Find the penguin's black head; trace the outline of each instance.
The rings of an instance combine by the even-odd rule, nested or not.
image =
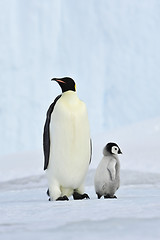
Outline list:
[[[50,79],[57,82],[60,86],[62,90],[62,94],[63,93],[70,90],[71,91],[76,91],[76,85],[73,79],[69,77],[65,77],[61,78],[56,78]]]
[[[105,150],[111,154],[122,154],[121,150],[117,144],[115,143],[109,142],[111,143],[109,143],[105,146]]]

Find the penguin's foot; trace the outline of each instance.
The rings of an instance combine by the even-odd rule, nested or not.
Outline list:
[[[67,196],[62,196],[64,197],[60,197],[55,200],[56,201],[63,201],[67,200],[68,201],[69,200]],[[50,198],[47,200],[52,201],[54,201]]]
[[[114,195],[112,196],[108,194],[104,196],[105,199],[110,198],[110,199],[113,198],[117,199],[118,198]]]
[[[97,193],[98,200],[99,199],[103,196]]]
[[[65,194],[65,196],[57,198],[56,201],[68,201],[69,200],[67,196]]]
[[[83,193],[85,194],[81,194],[77,192],[74,192],[73,195],[74,200],[81,200],[87,198],[85,199],[90,199],[88,195],[89,194]]]

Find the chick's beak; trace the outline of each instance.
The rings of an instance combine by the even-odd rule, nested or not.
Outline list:
[[[119,152],[119,154],[123,154],[121,150],[119,150],[118,154]]]

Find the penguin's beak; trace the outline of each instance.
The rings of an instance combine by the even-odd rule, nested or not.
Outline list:
[[[65,83],[63,80],[55,78],[52,78],[51,81],[57,81],[55,82]]]
[[[119,148],[118,154],[123,154],[121,150]]]

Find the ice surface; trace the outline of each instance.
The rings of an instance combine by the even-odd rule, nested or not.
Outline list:
[[[86,187],[86,190],[89,194],[91,198],[90,200],[75,201],[71,199],[67,202],[48,202],[45,193],[46,188],[27,189],[23,189],[12,191],[2,191],[0,194],[0,210],[1,214],[0,223],[0,235],[2,239],[45,239],[62,239],[67,236],[71,239],[98,239],[102,237],[105,238],[107,237],[117,239],[158,239],[160,236],[159,223],[160,225],[160,186],[147,185],[145,186],[122,186],[117,193],[118,199],[116,200],[112,200],[96,199],[93,187],[91,186]]]

